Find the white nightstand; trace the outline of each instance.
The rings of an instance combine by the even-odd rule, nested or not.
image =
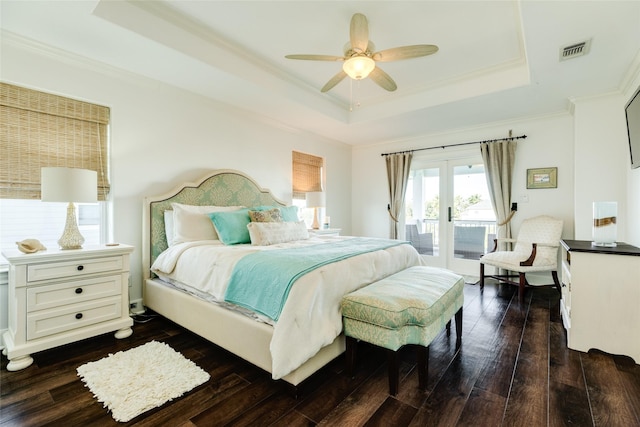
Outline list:
[[[309,234],[311,235],[324,236],[339,236],[341,231],[341,229],[337,228],[331,228],[327,229],[313,229],[309,230]]]
[[[133,321],[129,315],[129,304],[128,287],[131,246],[122,244],[115,246],[96,246],[75,250],[50,249],[26,255],[17,250],[3,251],[3,255],[9,262],[8,313],[8,329],[4,334],[5,348],[2,352],[9,358],[8,371],[14,371],[26,368],[32,364],[31,353],[47,349],[116,330],[115,337],[121,339],[131,336]]]

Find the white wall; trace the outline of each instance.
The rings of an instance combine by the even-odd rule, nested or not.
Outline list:
[[[446,145],[506,137],[512,128],[514,136],[526,134],[528,138],[518,141],[513,188],[513,201],[518,203],[518,211],[513,220],[513,227],[515,232],[523,219],[541,214],[547,214],[558,217],[564,220],[563,238],[573,238],[573,192],[574,188],[573,141],[573,119],[568,113],[556,116],[552,116],[490,125],[443,134],[429,135],[415,140],[383,145],[353,148],[353,200],[352,221],[354,234],[383,237],[388,237],[389,223],[386,207],[389,200],[385,163],[382,153],[429,147],[437,147]],[[558,167],[558,187],[554,189],[526,190],[526,169],[543,167]],[[441,155],[442,149],[433,150],[435,156]],[[528,196],[529,202],[525,203],[521,197]],[[449,148],[450,152],[455,152],[456,148]]]
[[[332,226],[342,228],[345,233],[350,233],[351,165],[351,148],[347,145],[290,129],[181,90],[141,77],[59,56],[32,48],[3,43],[2,50],[1,76],[4,81],[62,95],[86,100],[111,107],[111,175],[114,222],[113,240],[136,246],[132,261],[132,286],[130,294],[132,300],[141,298],[141,248],[142,201],[144,196],[160,194],[172,189],[178,182],[197,180],[210,170],[225,168],[240,170],[248,174],[264,187],[270,188],[279,199],[291,201],[291,151],[296,150],[324,157],[326,162],[327,214],[331,216]]]
[[[618,93],[575,101],[575,162],[576,166],[575,185],[576,240],[591,240],[592,236],[593,211],[592,206],[594,201],[614,201],[618,203],[617,240],[626,241],[629,222],[628,211],[629,194],[627,190],[627,174],[630,167],[629,152],[624,111],[624,97]]]

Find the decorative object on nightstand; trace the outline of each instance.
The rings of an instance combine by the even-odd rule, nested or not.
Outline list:
[[[617,202],[593,202],[593,233],[592,237],[594,246],[607,247],[616,247],[617,231]]]
[[[117,246],[94,246],[72,251],[56,249],[26,254],[15,249],[4,251],[3,255],[9,263],[8,310],[8,329],[3,335],[5,347],[3,352],[9,360],[7,370],[14,371],[26,368],[33,363],[31,353],[37,352],[113,331],[118,340],[132,335],[133,320],[129,315],[129,287],[130,255],[133,250],[132,246],[121,244]]]
[[[76,212],[74,203],[95,203],[97,200],[97,172],[92,170],[74,168],[54,167],[45,167],[41,169],[41,200],[47,202],[68,202],[66,222],[65,228],[62,235],[58,241],[58,243],[62,249],[80,249],[84,242],[84,238],[77,227]]]
[[[34,253],[42,250],[46,250],[46,248],[39,240],[30,238],[32,239],[25,239],[19,242],[16,242],[18,249],[19,250],[24,253]]]
[[[312,229],[317,230],[320,228],[319,213],[319,209],[325,207],[325,193],[321,191],[319,192],[306,192],[306,202],[307,208],[314,208],[314,217],[312,227]]]

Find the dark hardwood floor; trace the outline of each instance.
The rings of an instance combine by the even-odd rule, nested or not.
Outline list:
[[[640,367],[627,358],[593,351],[587,354],[567,349],[565,333],[559,314],[559,296],[553,288],[528,290],[525,305],[519,308],[515,288],[488,283],[483,293],[474,285],[466,285],[462,348],[455,350],[455,332],[448,338],[443,332],[431,345],[427,391],[418,391],[413,349],[402,349],[400,390],[396,397],[389,397],[385,353],[363,344],[359,351],[359,366],[353,379],[343,374],[343,358],[336,359],[302,385],[298,399],[285,384],[271,380],[268,374],[161,317],[134,326],[134,335],[124,340],[117,340],[110,334],[35,354],[33,366],[21,371],[8,373],[6,357],[2,358],[0,386],[0,426],[99,426],[118,425],[76,376],[76,368],[86,362],[154,340],[165,342],[210,373],[211,380],[182,397],[133,419],[126,425],[171,426],[308,426],[312,425],[367,426],[565,426],[640,426]]]

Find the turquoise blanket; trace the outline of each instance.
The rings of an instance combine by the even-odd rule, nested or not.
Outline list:
[[[298,248],[266,250],[250,254],[240,259],[234,268],[225,296],[225,301],[233,303],[265,315],[277,321],[292,286],[296,280],[305,274],[322,266],[358,255],[408,243],[404,241],[369,238],[354,238],[345,240]]]

